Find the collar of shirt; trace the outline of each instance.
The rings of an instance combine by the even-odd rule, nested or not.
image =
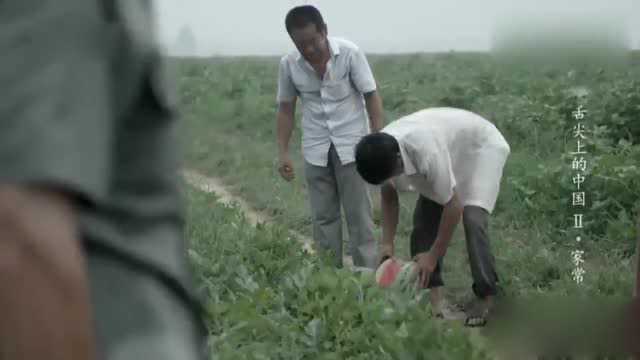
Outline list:
[[[407,153],[406,149],[404,144],[400,144],[400,151],[403,164],[403,166],[404,174],[408,175],[408,176],[416,174],[417,172],[412,160]]]
[[[415,191],[416,189],[410,177],[417,174],[417,171],[411,160],[408,155],[404,144],[399,144],[400,149],[400,153],[403,164],[403,173],[397,176],[390,180],[390,182],[394,183],[397,189],[402,192]]]
[[[396,134],[390,133],[387,129],[383,129],[383,133],[384,132],[394,137],[398,143],[401,157],[403,165],[403,173],[408,176],[417,174],[417,170],[413,162],[414,159],[410,158],[406,148],[409,145],[401,137]]]

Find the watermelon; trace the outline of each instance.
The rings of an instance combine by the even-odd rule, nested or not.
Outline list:
[[[376,283],[383,288],[398,288],[404,290],[412,288],[410,287],[415,287],[417,279],[416,263],[412,261],[406,262],[393,258],[389,258],[380,265],[376,271]]]

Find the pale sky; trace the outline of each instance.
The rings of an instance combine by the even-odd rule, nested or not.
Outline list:
[[[625,25],[633,48],[640,48],[640,0],[539,0],[535,1],[509,0],[321,0],[314,1],[292,0],[155,0],[161,41],[167,48],[173,45],[181,28],[186,25],[191,27],[197,42],[197,55],[203,56],[220,55],[280,55],[294,48],[284,27],[284,17],[291,7],[302,4],[313,4],[320,10],[328,26],[329,34],[346,38],[354,42],[369,53],[387,53],[480,50],[489,50],[496,23],[519,16],[529,20],[537,15],[539,19],[560,19],[565,22],[578,18],[584,20],[612,19],[607,21]]]

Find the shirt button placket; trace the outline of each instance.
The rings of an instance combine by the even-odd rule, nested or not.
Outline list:
[[[327,84],[326,80],[323,80],[321,84],[321,100],[323,113],[327,126],[327,128],[329,132],[330,135],[331,133],[331,125],[329,115],[327,97]]]

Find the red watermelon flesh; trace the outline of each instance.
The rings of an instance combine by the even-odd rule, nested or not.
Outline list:
[[[401,264],[394,259],[387,259],[381,266],[381,270],[382,272],[378,280],[378,285],[384,288],[388,287],[393,284],[397,276],[401,269]]]

